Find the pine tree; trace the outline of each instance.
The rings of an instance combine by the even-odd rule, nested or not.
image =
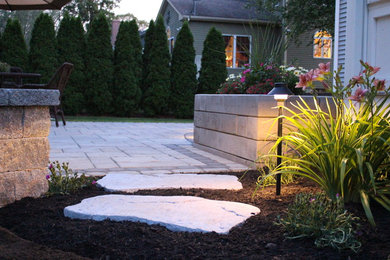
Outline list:
[[[84,30],[80,18],[71,17],[66,13],[60,24],[57,35],[59,64],[66,62],[71,62],[74,66],[73,70],[63,94],[63,107],[66,114],[77,114],[81,112],[84,106],[85,76],[85,67],[84,56],[85,46]]]
[[[150,53],[152,48],[152,44],[154,39],[154,33],[155,27],[154,22],[152,19],[149,24],[149,26],[146,32],[144,42],[144,48],[142,58],[142,80],[141,84],[142,98],[142,104],[145,97],[145,93],[148,87],[147,87],[146,83],[146,79],[149,73],[149,69]]]
[[[35,21],[30,42],[30,49],[29,58],[30,70],[36,73],[40,73],[42,76],[41,80],[44,82],[48,82],[55,72],[58,65],[56,43],[55,33],[53,20],[48,14],[42,13]]]
[[[7,63],[12,66],[16,66],[26,70],[28,61],[28,53],[27,48],[19,21],[17,19],[13,20],[8,18],[7,24],[4,30],[2,37],[1,56],[0,60]]]
[[[141,91],[139,87],[139,81],[137,78],[141,73],[139,69],[141,65],[135,59],[135,53],[140,51],[139,50],[138,46],[135,47],[132,39],[133,35],[131,22],[126,22],[121,22],[115,44],[114,67],[114,86],[113,90],[115,102],[113,104],[115,108],[115,114],[121,116],[131,116],[138,107],[141,96]]]
[[[202,53],[201,66],[199,78],[198,93],[204,93],[215,94],[220,85],[220,84],[224,82],[227,76],[225,49],[225,46],[222,34],[213,27],[212,27],[208,33],[204,42],[203,52]]]
[[[161,115],[166,113],[168,109],[169,94],[170,88],[170,69],[169,65],[170,61],[170,57],[164,23],[162,16],[159,16],[156,22],[154,33],[154,39],[152,43],[152,48],[150,52],[149,61],[148,74],[146,78],[146,87],[144,103],[144,111],[147,116]]]
[[[131,44],[133,48],[134,70],[138,87],[141,88],[142,76],[142,46],[139,33],[139,28],[136,20],[132,20],[131,22],[130,20],[130,34]]]
[[[194,97],[197,85],[196,72],[197,74],[197,68],[194,62],[195,58],[195,50],[193,46],[193,36],[189,27],[188,22],[184,22],[183,26],[178,34],[175,45],[173,50],[171,66],[171,90],[170,103],[175,116],[181,118],[189,118],[193,117],[194,103]]]
[[[104,14],[99,14],[92,22],[87,36],[86,57],[86,78],[87,88],[85,94],[88,104],[88,110],[91,114],[98,115],[106,114],[112,111],[111,106],[112,97],[111,93],[113,69],[112,56],[112,49],[110,37],[110,32],[108,22]]]

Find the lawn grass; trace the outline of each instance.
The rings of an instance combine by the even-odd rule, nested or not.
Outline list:
[[[193,123],[193,119],[185,119],[165,118],[141,118],[135,117],[136,118],[115,117],[111,117],[85,116],[66,116],[66,121],[83,122],[122,122],[143,123]]]

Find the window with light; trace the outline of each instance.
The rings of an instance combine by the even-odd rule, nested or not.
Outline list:
[[[250,44],[251,40],[250,36],[232,35],[223,35],[225,45],[226,63],[226,67],[231,68],[239,68],[244,67],[244,64],[250,63]]]
[[[314,52],[313,57],[315,58],[330,59],[332,58],[332,36],[328,33],[325,31],[319,31],[315,33],[314,38]]]

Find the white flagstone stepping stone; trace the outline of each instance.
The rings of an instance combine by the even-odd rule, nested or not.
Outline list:
[[[113,194],[98,196],[82,200],[79,204],[69,206],[64,209],[64,216],[77,219],[90,219],[100,221],[107,219],[114,221],[126,221],[141,222],[149,224],[159,224],[173,231],[204,232],[210,232],[214,231],[221,234],[227,234],[231,228],[244,222],[246,219],[259,213],[261,209],[244,203],[212,200],[191,196],[152,196],[130,195],[119,195]]]
[[[155,174],[149,175],[121,173],[109,173],[104,177],[97,181],[98,186],[102,187],[106,190],[112,192],[135,192],[139,190],[170,189],[176,189],[180,188],[185,189],[197,188],[208,189],[221,189],[238,190],[243,188],[241,184],[236,176],[228,175],[204,174]]]

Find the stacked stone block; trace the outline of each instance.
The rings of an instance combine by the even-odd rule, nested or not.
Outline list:
[[[50,117],[48,105],[58,104],[58,98],[59,94],[57,90],[26,90],[0,89],[0,207],[26,197],[38,197],[48,191],[48,183],[45,177],[48,172],[47,167],[49,159],[49,143],[48,138],[50,127]]]

